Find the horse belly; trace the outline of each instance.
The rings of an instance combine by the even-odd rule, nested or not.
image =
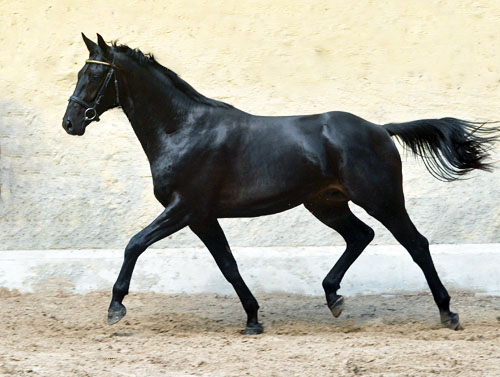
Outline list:
[[[266,194],[264,195],[257,195],[261,193],[254,193],[249,192],[245,193],[239,193],[240,195],[229,197],[224,197],[219,201],[217,209],[217,217],[251,217],[268,215],[284,211],[300,205],[304,201],[303,199],[306,195],[296,192],[273,195]]]
[[[267,215],[285,211],[301,204],[308,198],[323,190],[326,186],[335,182],[335,178],[326,176],[320,167],[316,165],[302,165],[299,170],[296,164],[286,164],[286,166],[261,166],[251,173],[239,175],[227,180],[220,193],[217,208],[218,217],[249,217]]]

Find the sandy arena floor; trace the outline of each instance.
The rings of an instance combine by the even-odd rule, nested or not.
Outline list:
[[[440,327],[438,314],[430,295],[364,296],[347,298],[345,311],[340,318],[334,319],[323,303],[323,297],[274,294],[258,294],[265,333],[258,336],[244,336],[239,333],[244,324],[244,314],[236,296],[200,295],[166,295],[136,292],[125,299],[129,315],[118,324],[111,327],[104,323],[109,296],[107,291],[82,296],[52,291],[34,294],[20,294],[3,290],[0,294],[0,376],[208,376],[415,376],[500,376],[500,297],[491,297],[455,292],[452,296],[452,308],[460,313],[464,330],[455,332]]]

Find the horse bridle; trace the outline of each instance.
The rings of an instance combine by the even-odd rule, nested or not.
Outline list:
[[[99,116],[97,111],[97,107],[102,99],[102,98],[107,87],[113,76],[114,76],[114,81],[115,91],[116,97],[114,106],[119,106],[119,95],[117,78],[115,70],[118,68],[114,64],[114,57],[112,63],[95,60],[88,59],[84,62],[89,63],[105,65],[111,67],[93,102],[90,104],[74,95],[71,96],[68,101],[72,101],[77,103],[86,108],[84,115],[84,122],[99,121]]]

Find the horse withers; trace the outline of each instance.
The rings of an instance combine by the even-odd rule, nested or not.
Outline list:
[[[423,272],[439,309],[442,323],[450,329],[460,329],[459,316],[449,308],[450,298],[433,265],[427,239],[417,231],[405,208],[400,155],[391,137],[396,137],[415,154],[421,157],[429,171],[438,179],[452,181],[475,169],[488,170],[491,166],[484,161],[490,144],[496,140],[494,129],[454,118],[428,119],[405,123],[377,125],[349,113],[336,111],[315,115],[267,117],[251,115],[228,104],[205,97],[169,69],[159,64],[152,56],[116,43],[108,45],[99,34],[97,44],[81,34],[90,54],[79,74],[77,83],[63,119],[63,127],[71,135],[83,135],[87,126],[111,108],[121,107],[128,118],[148,158],[151,169],[155,196],[165,209],[149,226],[132,237],[125,250],[123,264],[115,284],[108,312],[108,322],[113,325],[127,314],[122,300],[128,293],[133,270],[139,256],[152,244],[187,226],[199,237],[211,253],[224,276],[233,286],[247,314],[245,334],[258,334],[264,330],[258,320],[259,305],[242,278],[217,218],[262,216],[284,211],[303,204],[318,220],[340,233],[346,243],[346,250],[323,281],[327,304],[335,317],[341,315],[345,300],[337,292],[344,274],[374,237],[374,231],[351,212],[348,205],[349,200],[360,206],[384,225],[407,250]]]

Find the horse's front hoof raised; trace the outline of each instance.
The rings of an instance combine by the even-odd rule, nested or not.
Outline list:
[[[460,323],[458,314],[457,313],[449,312],[450,313],[441,314],[441,323],[446,327],[453,330],[462,330],[463,328]]]
[[[343,296],[338,296],[338,297],[332,305],[327,304],[332,313],[335,318],[339,317],[342,312],[344,308],[344,300]]]
[[[126,310],[125,306],[119,303],[113,303],[108,310],[108,312],[107,321],[109,325],[112,325],[120,321],[126,314]]]
[[[263,326],[259,323],[252,325],[247,325],[244,330],[241,331],[242,334],[247,335],[257,335],[263,333]]]

